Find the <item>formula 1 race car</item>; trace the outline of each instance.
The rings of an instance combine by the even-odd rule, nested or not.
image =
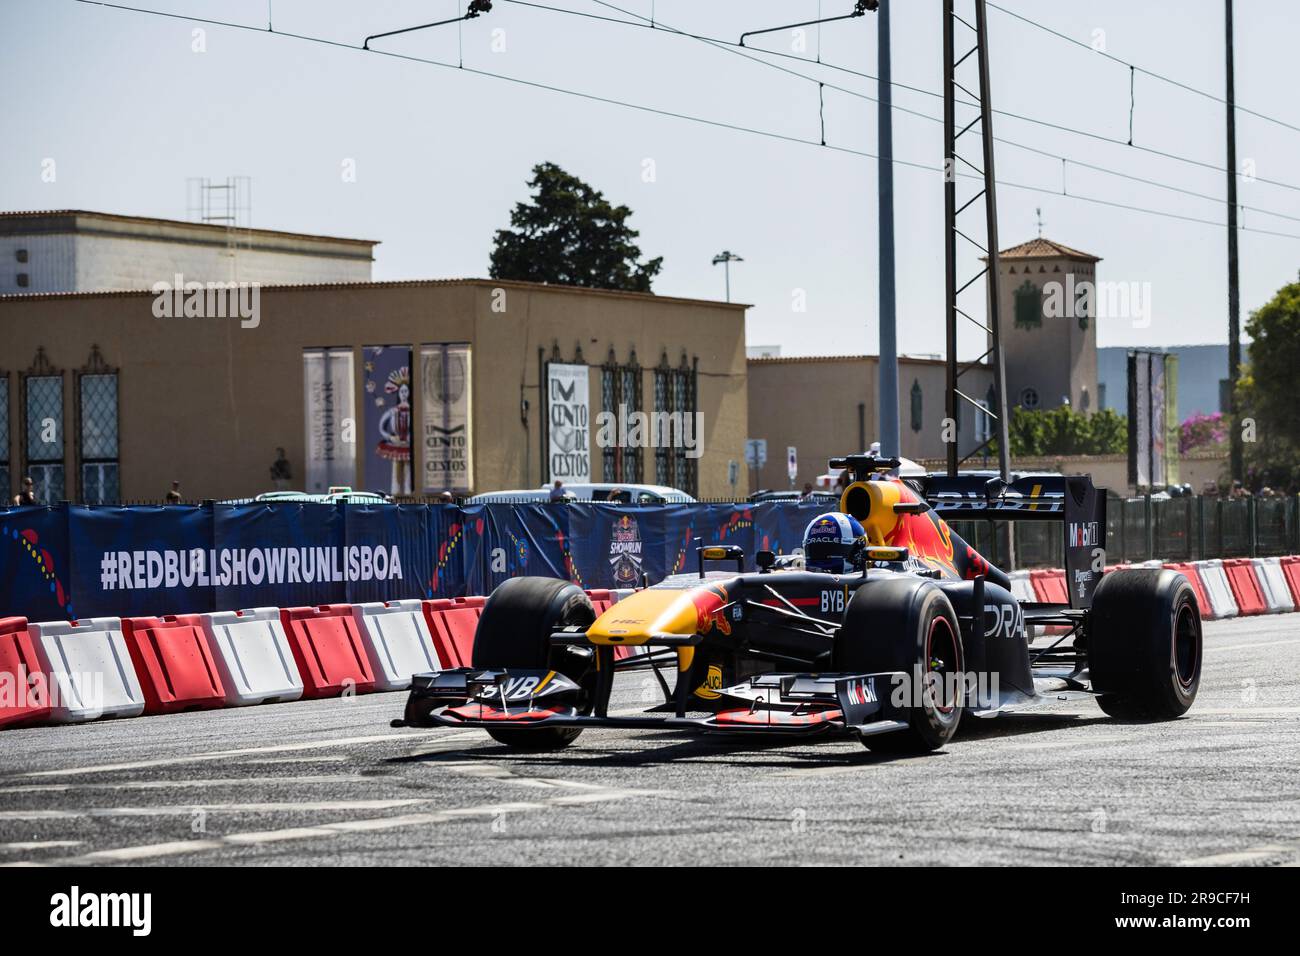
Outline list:
[[[1186,712],[1198,691],[1202,650],[1201,619],[1194,590],[1181,574],[1156,567],[1104,574],[1105,498],[1087,476],[1029,475],[1007,481],[980,475],[897,477],[898,460],[855,455],[830,461],[854,476],[841,497],[840,510],[860,522],[866,539],[846,573],[827,573],[803,568],[800,555],[754,554],[757,571],[745,572],[746,556],[739,547],[699,547],[697,574],[677,575],[629,594],[597,617],[588,596],[570,581],[515,577],[495,589],[481,612],[470,667],[415,676],[401,726],[484,727],[497,741],[525,751],[567,747],[587,727],[695,729],[706,732],[801,735],[850,733],[874,751],[921,752],[947,744],[963,715],[987,716],[1026,708],[1055,697],[1093,695],[1105,713],[1128,720],[1169,720]],[[1062,523],[1069,604],[1017,601],[1008,574],[992,566],[944,520],[1048,520]],[[638,715],[610,713],[613,675],[626,668],[648,668],[656,677],[664,701]],[[1055,631],[1049,641],[1031,644],[1028,628]],[[735,572],[705,570],[713,562],[735,562]],[[671,686],[660,669],[676,671]]]

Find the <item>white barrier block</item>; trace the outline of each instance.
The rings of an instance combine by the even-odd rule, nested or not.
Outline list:
[[[353,616],[372,668],[377,692],[410,688],[412,675],[439,671],[447,668],[439,659],[418,598],[397,601],[364,603],[353,606]]]
[[[303,685],[287,637],[282,626],[278,607],[199,614],[204,634],[226,690],[226,702],[229,707],[298,700],[303,694]]]
[[[1020,602],[1037,603],[1039,600],[1033,588],[1029,569],[1012,571],[1008,574],[1011,580],[1011,594]],[[1045,632],[1045,628],[1041,626],[1032,626],[1026,625],[1026,637],[1031,642]]]
[[[1238,608],[1220,559],[1203,560],[1193,563],[1202,582],[1202,586],[1211,605],[1209,614],[1204,616],[1214,619],[1234,617],[1238,615]]]
[[[51,671],[51,693],[56,695],[50,720],[60,723],[86,722],[103,717],[133,717],[142,714],[145,704],[143,693],[123,635],[120,619],[104,617],[71,622],[31,623],[28,631],[39,644],[49,663]]]
[[[1263,595],[1268,613],[1283,613],[1295,611],[1296,607],[1278,557],[1254,559],[1252,564]]]

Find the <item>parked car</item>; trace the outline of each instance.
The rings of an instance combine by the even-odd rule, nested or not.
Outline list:
[[[563,501],[588,501],[630,504],[694,503],[695,498],[674,488],[654,485],[607,483],[563,484]],[[551,486],[545,485],[540,488],[489,492],[473,496],[468,500],[468,504],[545,501],[551,500]]]

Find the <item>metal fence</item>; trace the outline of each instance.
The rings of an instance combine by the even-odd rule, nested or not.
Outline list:
[[[1261,557],[1300,554],[1300,496],[1232,499],[1204,497],[1166,498],[1108,496],[1106,546],[1107,564],[1152,560],[1187,561],[1215,558]],[[986,522],[954,522],[954,529],[996,564],[1006,555],[1007,533],[1014,533],[1017,568],[1059,567],[1063,565],[1062,527],[1056,522],[1008,522],[993,528]]]

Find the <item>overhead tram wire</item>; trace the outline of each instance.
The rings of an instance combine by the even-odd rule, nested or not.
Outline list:
[[[645,113],[758,136],[795,144],[818,147],[846,154],[879,161],[880,157],[870,152],[773,131],[739,125],[584,92],[443,61],[376,49],[365,49],[360,45],[281,30],[272,30],[239,22],[219,20],[95,0],[75,0],[80,3],[116,10],[281,37],[346,50],[472,74],[518,85]],[[1143,214],[1224,228],[1224,223],[1038,186],[998,179],[998,185],[1123,209]],[[894,157],[889,161],[898,166],[934,173],[942,172],[940,168],[929,164]],[[1240,231],[1300,240],[1300,235],[1239,225]],[[973,174],[957,173],[960,178],[977,179],[982,178]]]
[[[830,62],[757,47],[741,47],[734,41],[675,28],[603,0],[590,0],[598,5],[636,19],[609,16],[524,0],[500,0],[518,6],[639,29],[654,30],[722,48],[760,64],[815,82],[822,82],[817,79],[740,51],[792,60],[879,83],[879,78],[874,75]],[[1125,139],[1061,124],[1008,110],[993,107],[992,112],[996,115],[1095,141],[1132,149],[1162,158],[1225,174],[1227,169],[1215,164],[1132,142],[1132,116],[1129,117],[1129,138]],[[943,94],[898,81],[890,81],[892,87],[941,100]],[[1252,181],[1300,193],[1300,185],[1255,175]],[[858,91],[827,83],[825,87],[873,102],[879,101]],[[994,140],[1015,147],[1044,153],[1058,159],[1064,158],[996,135]],[[894,103],[892,109],[938,122],[942,120]],[[977,107],[972,101],[957,100],[958,106]],[[1255,213],[1275,215],[1261,208],[1253,208]],[[1123,177],[1128,175],[1111,169],[1112,174]]]
[[[1065,41],[1102,56],[1129,69],[1131,73],[1136,72],[1196,95],[1200,96],[1226,106],[1227,99],[1168,76],[1140,66],[1109,53],[1096,49],[1092,46],[1022,14],[999,5],[989,0],[987,6]],[[1236,105],[1236,110],[1295,132],[1300,132],[1300,126],[1252,109]]]
[[[832,83],[826,83],[816,77],[760,59],[733,47],[737,46],[726,41],[687,32],[659,22],[655,29],[702,42],[788,75],[805,80],[818,86],[819,110],[825,110],[822,95],[826,88],[879,105],[879,100],[871,95]],[[1048,150],[994,135],[995,142],[1086,169],[1192,197],[1223,204],[1223,198],[1142,177],[1104,166],[1079,160]],[[1092,135],[1114,144],[1156,152],[1160,155],[1202,165],[1197,161],[1148,149],[1120,139],[1091,134],[1049,122],[1002,111],[1002,115],[1082,135]],[[509,3],[560,13],[574,13],[581,16],[648,29],[648,24],[538,4],[522,0],[504,0]],[[892,110],[936,123],[943,123],[942,118],[892,103]],[[1259,207],[1240,205],[1241,208],[1263,215],[1299,222],[1300,217]],[[600,6],[643,20],[642,16],[604,0],[591,0]],[[939,94],[902,84],[890,83],[910,90],[941,98]],[[1300,186],[1276,182],[1277,186],[1300,191]],[[877,80],[868,74],[849,71],[868,79]],[[810,65],[812,61],[799,57],[792,57]],[[1256,177],[1258,182],[1272,182]],[[745,52],[755,48],[745,47]],[[1223,173],[1223,168],[1213,167]]]

